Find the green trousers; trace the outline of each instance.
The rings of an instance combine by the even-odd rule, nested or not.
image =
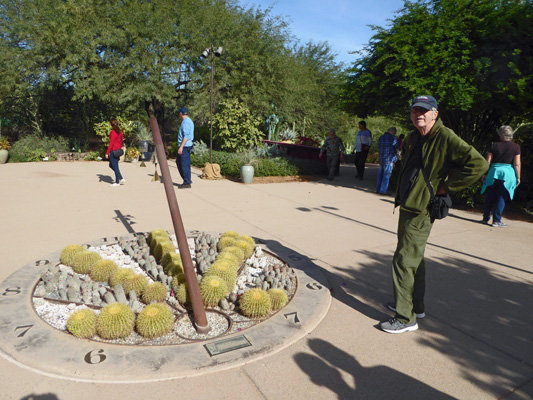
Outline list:
[[[420,313],[424,312],[425,277],[425,270],[424,253],[427,241],[433,224],[427,211],[420,214],[412,213],[404,210],[400,210],[398,229],[398,241],[392,264],[392,270],[394,294],[396,306],[396,319],[403,323],[413,323],[416,319],[415,313]]]

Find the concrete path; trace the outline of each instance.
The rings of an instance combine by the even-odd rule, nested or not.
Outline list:
[[[333,182],[262,184],[245,185],[226,180],[205,182],[197,177],[202,171],[194,170],[192,190],[176,190],[185,229],[215,232],[231,230],[264,239],[274,251],[291,251],[313,263],[321,273],[318,282],[331,290],[332,300],[328,313],[316,328],[284,349],[236,367],[204,373],[195,377],[140,383],[104,384],[51,377],[0,357],[0,399],[157,399],[161,398],[200,399],[440,399],[533,399],[533,224],[506,220],[509,228],[493,228],[480,224],[481,215],[455,210],[450,217],[435,223],[426,251],[427,271],[426,317],[415,332],[392,336],[379,330],[378,324],[393,314],[383,306],[391,297],[390,264],[396,241],[397,214],[393,214],[393,198],[374,194],[377,169],[370,165],[364,182],[356,181],[354,168],[342,165],[341,176]],[[71,244],[159,228],[173,230],[162,183],[152,182],[154,167],[140,168],[138,164],[120,163],[127,185],[110,188],[111,171],[104,162],[4,164],[0,166],[1,257],[0,262],[0,303],[14,292],[2,282],[23,266]],[[175,165],[170,161],[174,183],[180,183]],[[137,377],[131,370],[131,382]]]

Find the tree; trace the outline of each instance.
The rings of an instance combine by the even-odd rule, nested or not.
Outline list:
[[[223,56],[215,61],[215,112],[218,103],[236,98],[250,111],[251,115],[264,121],[270,112],[272,102],[288,122],[305,122],[317,130],[335,120],[335,106],[333,95],[338,82],[333,73],[337,67],[328,44],[308,45],[299,49],[295,48],[287,23],[282,17],[272,16],[269,9],[243,8],[234,0],[136,0],[103,2],[98,0],[0,0],[0,111],[2,115],[27,109],[26,118],[37,126],[63,133],[72,128],[58,126],[59,116],[68,116],[66,125],[90,127],[95,122],[117,116],[134,119],[150,105],[159,123],[162,133],[174,133],[177,125],[176,110],[185,104],[198,126],[208,122],[209,110],[210,64],[200,57],[203,50],[213,44],[224,48]],[[84,117],[78,123],[69,117],[77,115]],[[32,99],[38,104],[36,114]],[[58,111],[63,106],[71,109]]]
[[[405,1],[404,7],[391,22],[389,29],[375,27],[376,32],[361,57],[352,67],[342,95],[345,110],[363,117],[374,113],[399,117],[406,114],[410,100],[418,94],[433,94],[439,102],[440,115],[444,123],[470,142],[481,146],[490,141],[499,126],[516,118],[531,119],[533,100],[533,47],[530,39],[533,34],[533,1],[486,0],[420,0],[415,2]]]

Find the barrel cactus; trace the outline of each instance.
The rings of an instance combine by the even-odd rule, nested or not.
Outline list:
[[[98,335],[104,339],[112,340],[113,339],[124,338],[128,336],[133,332],[135,321],[135,314],[127,305],[119,303],[112,303],[103,308],[98,315],[96,323],[96,330]]]
[[[252,254],[254,250],[254,243],[244,239],[239,238],[234,242],[234,246],[237,247],[241,248],[243,250],[244,256],[245,259],[249,258]]]
[[[181,273],[173,277],[172,282],[172,287],[176,290],[177,286],[181,284],[186,283],[186,278],[185,273]]]
[[[179,260],[179,262],[172,261],[171,263],[167,264],[167,266],[165,270],[165,273],[170,276],[176,276],[179,274],[184,272],[184,269],[182,265],[181,260]]]
[[[235,284],[237,276],[236,271],[232,266],[230,262],[225,260],[217,260],[213,265],[206,270],[204,276],[210,276],[215,275],[221,277],[225,281],[227,290],[230,291],[232,290]]]
[[[216,306],[222,298],[223,299],[226,295],[228,290],[224,279],[216,275],[212,275],[210,276],[205,276],[200,283],[200,293],[203,302],[205,306]]]
[[[142,275],[138,274],[134,274],[134,275],[127,278],[123,280],[122,285],[124,289],[125,293],[129,293],[133,289],[139,297],[148,284],[147,279]]]
[[[154,282],[149,284],[148,284],[142,292],[141,297],[142,301],[146,304],[150,304],[152,301],[161,302],[165,301],[168,293],[166,287],[160,282]]]
[[[169,240],[160,240],[156,245],[153,251],[153,255],[158,262],[160,262],[163,256],[167,253],[175,253],[176,249],[173,243]]]
[[[75,256],[82,252],[86,251],[86,250],[83,246],[74,244],[75,245],[69,245],[63,248],[60,254],[60,262],[64,265],[68,266],[72,266],[74,261]]]
[[[88,274],[91,270],[93,266],[97,261],[101,260],[101,256],[97,253],[92,251],[84,251],[77,254],[74,258],[72,267],[74,271],[80,274]]]
[[[216,261],[229,261],[232,267],[237,271],[241,264],[235,255],[229,252],[222,252],[217,256]]]
[[[271,309],[271,302],[270,297],[266,291],[256,288],[246,290],[240,298],[239,303],[241,311],[245,316],[252,318],[258,318],[263,317],[269,314]]]
[[[267,291],[267,292],[270,297],[272,310],[278,310],[284,307],[288,301],[288,297],[285,291],[281,289],[275,288],[273,288]]]
[[[109,282],[110,277],[116,272],[118,271],[119,267],[114,261],[106,259],[101,259],[94,264],[89,274],[91,278],[95,281],[102,282]]]
[[[84,308],[74,312],[68,319],[66,325],[67,330],[75,336],[81,338],[92,338],[96,333],[96,322],[97,318],[95,313],[92,309]]]
[[[156,237],[169,238],[169,237],[168,233],[164,230],[160,229],[157,229],[150,232],[147,239],[147,243],[151,243],[152,239]]]
[[[174,315],[168,306],[163,303],[155,303],[145,307],[139,314],[136,321],[136,331],[142,336],[146,338],[155,338],[163,336],[171,331],[174,323]]]
[[[125,279],[131,277],[135,275],[134,271],[128,268],[119,268],[117,271],[110,276],[109,281],[110,286],[113,287],[119,284],[122,284]]]
[[[229,252],[235,256],[239,262],[240,263],[242,263],[244,260],[245,259],[244,252],[242,249],[236,246],[228,246],[230,247],[226,247],[221,253]]]
[[[219,252],[223,250],[224,248],[232,246],[235,242],[236,240],[235,238],[230,236],[225,236],[227,237],[221,237],[218,242],[217,244],[217,248]]]
[[[237,232],[233,231],[227,231],[221,234],[221,238],[227,237],[231,237],[236,238],[240,236]]]
[[[169,252],[164,255],[161,259],[160,263],[162,267],[166,270],[166,268],[169,264],[173,262],[177,263],[181,263],[181,258],[179,254],[175,252]]]
[[[187,284],[185,283],[181,283],[183,284],[179,284],[176,290],[175,296],[178,301],[182,304],[185,304],[190,303],[190,297],[188,291]]]

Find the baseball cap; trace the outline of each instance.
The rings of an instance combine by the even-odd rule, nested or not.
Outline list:
[[[410,108],[419,107],[425,108],[425,109],[429,110],[433,108],[438,109],[437,101],[434,97],[426,95],[422,95],[417,97],[413,100]]]
[[[188,115],[188,109],[184,107],[181,107],[178,111],[178,113],[182,113],[184,115]]]

